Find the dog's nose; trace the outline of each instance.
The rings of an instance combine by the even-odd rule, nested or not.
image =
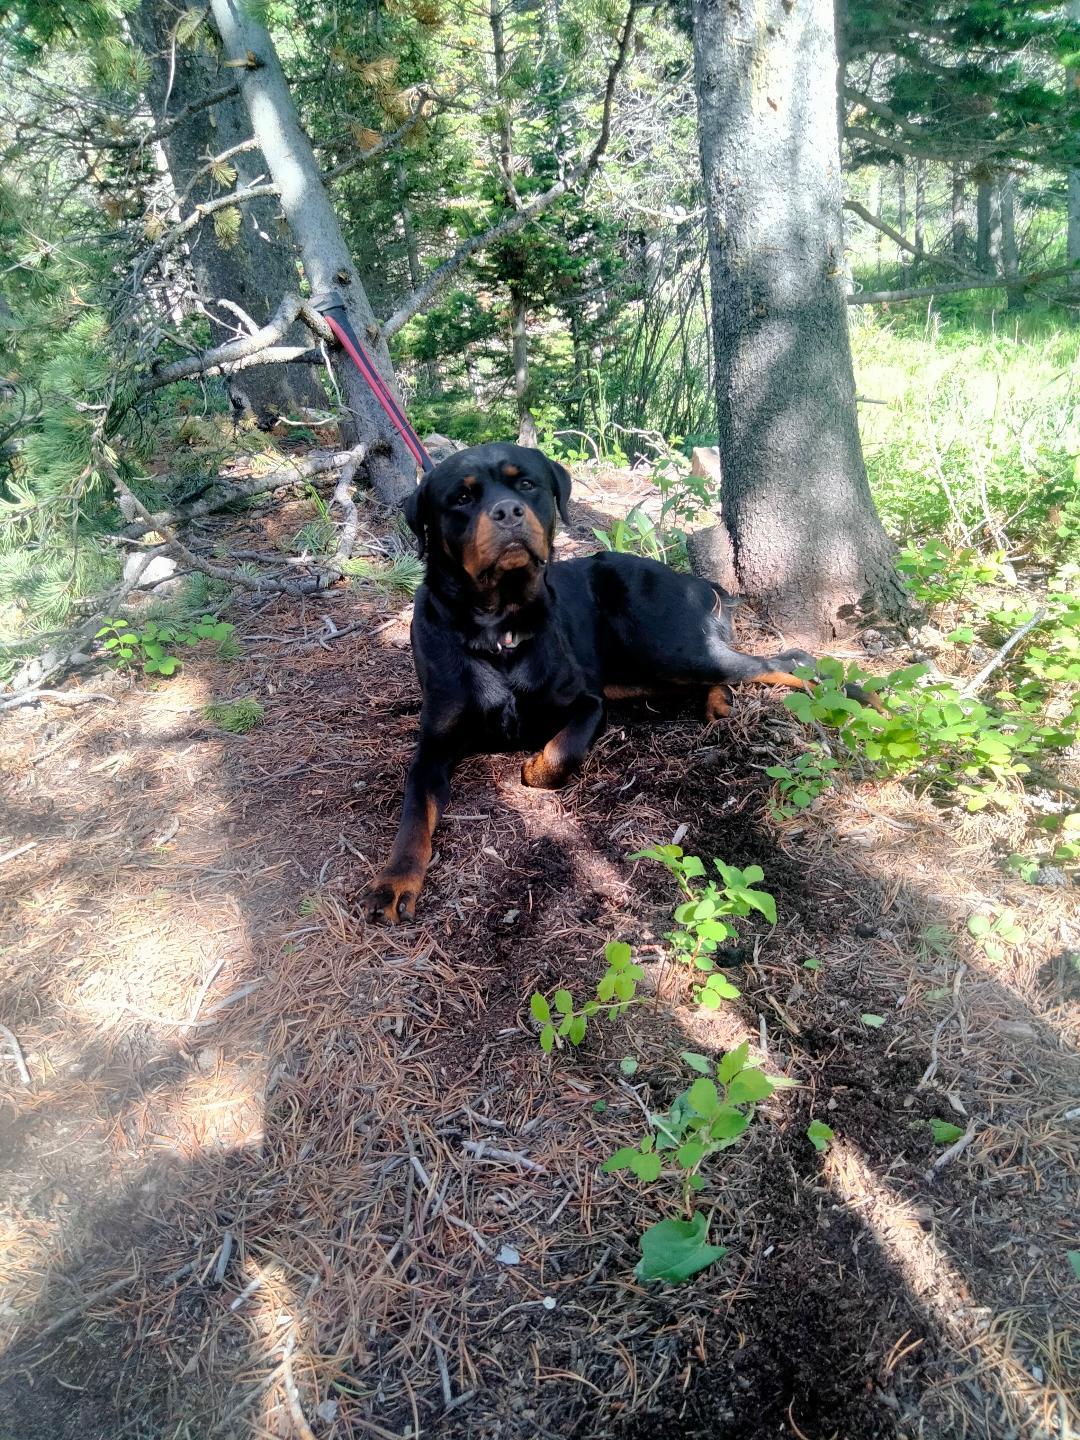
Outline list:
[[[523,519],[525,514],[525,508],[520,500],[510,498],[496,502],[489,512],[491,519],[498,523],[506,525]]]

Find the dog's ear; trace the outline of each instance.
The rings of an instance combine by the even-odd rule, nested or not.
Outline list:
[[[425,486],[421,482],[405,499],[402,508],[405,519],[418,540],[418,556],[423,559],[426,551],[426,538],[427,512]]]
[[[548,458],[547,462],[550,468],[555,491],[557,506],[559,514],[565,524],[570,524],[567,507],[572,483],[570,472],[561,464]]]

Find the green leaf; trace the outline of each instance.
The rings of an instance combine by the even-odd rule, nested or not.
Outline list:
[[[1071,1250],[1066,1253],[1075,1278],[1080,1281],[1080,1250]]]
[[[750,1121],[747,1115],[731,1106],[723,1106],[709,1124],[709,1133],[715,1139],[726,1140],[730,1141],[736,1139],[748,1128]]]
[[[587,1021],[584,1015],[578,1015],[573,1018],[570,1023],[568,1033],[568,1037],[571,1043],[576,1046],[580,1045],[585,1036],[587,1027]]]
[[[571,1013],[573,1006],[572,994],[568,990],[560,988],[556,991],[553,998],[555,1009],[558,1013],[565,1016]]]
[[[937,1118],[931,1118],[929,1124],[932,1131],[934,1142],[938,1144],[949,1144],[959,1139],[964,1133],[962,1128],[950,1122]]]
[[[811,971],[817,971],[821,969],[822,961],[818,958],[814,957],[810,957],[802,963],[802,968]]]
[[[601,979],[597,987],[597,997],[599,1001],[605,1004],[613,998],[615,991],[615,983],[617,976],[615,972],[609,970]]]
[[[718,1000],[739,998],[741,991],[722,975],[716,974],[709,977],[704,988],[716,996]]]
[[[630,1167],[640,1180],[652,1182],[658,1178],[662,1170],[662,1158],[659,1154],[634,1152],[635,1157],[630,1163]]]
[[[556,1034],[554,1027],[551,1025],[545,1025],[542,1030],[540,1036],[540,1045],[542,1050],[547,1053],[551,1052],[555,1046]]]
[[[687,1093],[688,1102],[698,1114],[706,1118],[710,1118],[717,1114],[720,1108],[719,1094],[715,1083],[707,1078],[702,1078],[694,1082]]]
[[[692,1139],[680,1146],[676,1154],[676,1161],[682,1168],[690,1170],[694,1169],[705,1154],[706,1148],[704,1141]]]
[[[632,956],[631,948],[628,944],[613,941],[608,943],[605,948],[605,958],[609,966],[616,970],[622,970],[630,963]]]
[[[607,1106],[607,1101],[603,1099],[598,1099],[593,1104],[592,1109],[594,1113],[599,1114],[606,1112]]]
[[[650,1226],[642,1235],[639,1242],[642,1258],[634,1272],[638,1281],[661,1280],[674,1284],[681,1283],[722,1258],[727,1252],[726,1247],[710,1245],[707,1241],[707,1219],[701,1212],[695,1212],[690,1221],[667,1219]]]
[[[707,1076],[711,1076],[713,1072],[713,1062],[707,1057],[696,1052],[682,1051],[681,1057],[685,1063],[700,1074]]]
[[[604,1161],[601,1168],[604,1173],[611,1173],[630,1168],[633,1160],[641,1155],[637,1147],[622,1147]]]
[[[732,1104],[754,1103],[767,1098],[773,1093],[774,1086],[762,1072],[754,1068],[746,1068],[734,1077],[728,1088],[727,1099]]]
[[[726,1086],[746,1065],[749,1053],[749,1041],[744,1041],[741,1045],[724,1055],[718,1065],[716,1071],[718,1081]]]
[[[824,1152],[828,1147],[829,1142],[834,1138],[834,1132],[832,1128],[820,1121],[814,1119],[808,1127],[806,1133],[809,1140],[819,1152]]]
[[[622,1001],[627,1001],[634,997],[636,982],[632,975],[624,971],[616,976],[614,984],[615,996]]]
[[[637,1059],[631,1056],[623,1056],[619,1063],[619,1067],[622,1073],[627,1076],[633,1076],[637,1071],[639,1067],[639,1063]]]
[[[885,1022],[884,1017],[870,1013],[863,1013],[860,1017],[863,1024],[870,1028],[881,1028]]]
[[[530,1010],[533,1018],[540,1022],[550,1022],[551,1015],[549,1003],[545,997],[537,992],[531,996],[530,1005]]]
[[[967,927],[970,933],[976,937],[983,937],[989,934],[991,929],[991,922],[987,916],[980,914],[975,914],[970,916],[967,922]]]

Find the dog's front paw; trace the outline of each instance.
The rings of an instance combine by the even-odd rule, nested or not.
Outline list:
[[[524,785],[531,788],[555,789],[565,784],[568,778],[566,768],[557,766],[542,750],[524,760],[521,770],[521,780]]]
[[[358,902],[361,912],[367,920],[395,924],[414,919],[416,902],[422,883],[422,876],[415,871],[392,871],[387,869],[375,876],[359,895]]]

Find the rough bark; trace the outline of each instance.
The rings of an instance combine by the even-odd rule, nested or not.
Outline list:
[[[964,211],[964,178],[961,171],[954,167],[952,177],[951,204],[951,245],[953,258],[958,264],[964,261],[967,239],[967,227]]]
[[[897,196],[898,216],[897,227],[901,234],[907,234],[907,198],[906,173],[906,162],[902,159],[897,166]],[[899,257],[902,262],[907,262],[907,253],[902,251]]]
[[[535,447],[537,443],[536,423],[528,404],[529,371],[527,343],[527,306],[525,296],[520,287],[511,284],[510,290],[511,304],[511,330],[515,404],[518,421],[518,444]]]
[[[980,180],[977,189],[976,214],[976,264],[978,269],[988,273],[992,270],[991,251],[991,200],[992,184],[986,180]]]
[[[351,323],[395,395],[397,387],[391,360],[328,196],[309,139],[300,124],[272,40],[266,28],[251,18],[243,0],[211,0],[211,11],[224,45],[226,63],[248,59],[248,65],[236,69],[254,133],[280,195],[281,206],[298,247],[314,296],[333,290],[341,294]],[[345,439],[351,446],[361,439],[368,449],[364,467],[375,492],[387,503],[397,503],[413,490],[415,483],[415,464],[381,407],[352,363],[342,355],[335,363],[335,375],[351,419]]]
[[[1067,167],[1067,259],[1070,264],[1080,263],[1080,154],[1075,153],[1080,147],[1074,147],[1074,163]],[[1080,99],[1080,70],[1066,69],[1066,91],[1074,111]],[[1080,25],[1080,0],[1069,0],[1068,16],[1072,23]]]
[[[707,208],[717,374],[719,446],[723,473],[722,514],[738,586],[785,633],[818,640],[838,634],[860,610],[895,616],[904,606],[892,565],[892,549],[874,509],[860,447],[844,294],[839,147],[835,102],[836,62],[832,0],[759,0],[753,8],[724,0],[696,0],[694,37],[700,136]],[[714,537],[717,579],[723,576],[724,534]],[[712,568],[697,546],[697,565],[707,574]]]
[[[1019,251],[1015,228],[1015,206],[1018,186],[1016,174],[1008,174],[1000,178],[999,187],[1000,242],[1002,271],[1006,281],[1020,274]],[[1026,292],[1023,285],[1007,285],[1008,308],[1013,311],[1026,308]]]
[[[187,195],[187,208],[210,198],[224,187],[215,184],[207,169],[207,158],[233,148],[251,137],[250,121],[231,72],[221,70],[218,59],[199,48],[178,46],[172,34],[180,11],[153,0],[145,0],[129,19],[133,36],[149,59],[151,68],[147,95],[157,123],[178,120],[160,139],[175,195]],[[210,223],[203,226],[189,254],[197,292],[216,328],[212,339],[218,344],[235,333],[235,317],[214,307],[219,300],[231,301],[261,325],[271,316],[284,294],[297,290],[295,249],[278,222],[278,204],[270,197],[254,201],[241,212],[241,232],[232,246],[223,245]],[[258,366],[246,371],[242,382],[231,388],[246,401],[262,425],[298,406],[326,403],[313,371],[298,367]],[[234,154],[229,162],[237,172],[237,186],[249,184],[266,170],[260,154],[255,151]],[[196,109],[199,103],[231,85],[235,89],[215,104]],[[300,328],[291,340],[303,344],[307,335]]]
[[[926,162],[918,159],[915,163],[914,235],[914,243],[917,256],[922,256],[925,252],[925,196]]]

